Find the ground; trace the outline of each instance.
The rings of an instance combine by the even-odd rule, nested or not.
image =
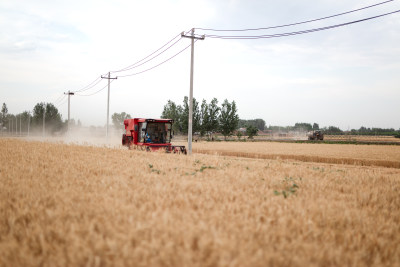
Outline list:
[[[238,157],[237,153],[252,153],[245,147],[238,147],[236,142],[214,144],[202,142],[194,145],[194,149],[208,151],[215,147],[216,155],[195,153],[191,156],[135,151],[114,147],[100,147],[52,142],[27,141],[22,139],[0,138],[0,266],[81,266],[267,266],[395,266],[400,264],[400,174],[400,167],[378,165],[374,162],[400,162],[400,146],[362,146],[348,145],[298,144],[263,143],[255,153],[263,155],[279,155],[272,158]],[[339,163],[325,163],[318,158],[353,158],[359,161],[343,160]],[[311,156],[306,160],[285,158],[281,155]],[[223,151],[230,151],[232,156],[222,155]],[[294,148],[290,145],[305,145]]]

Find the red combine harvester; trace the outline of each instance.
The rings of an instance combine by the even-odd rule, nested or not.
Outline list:
[[[122,145],[126,146],[131,149],[131,148],[149,151],[155,151],[160,149],[164,149],[167,153],[182,153],[187,154],[185,146],[175,146],[171,145],[171,141],[173,134],[172,129],[173,119],[151,119],[135,118],[133,119],[128,119],[124,120],[126,132],[122,137]]]

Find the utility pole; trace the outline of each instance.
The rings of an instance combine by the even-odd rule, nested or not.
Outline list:
[[[102,79],[108,79],[108,90],[107,107],[107,116],[106,133],[106,137],[108,143],[109,127],[109,107],[110,91],[110,80],[113,79],[117,79],[117,77],[113,78],[110,77],[110,71],[108,74],[108,77],[105,77],[101,76]]]
[[[190,80],[190,84],[189,105],[189,109],[188,128],[188,152],[190,156],[192,153],[192,133],[193,113],[193,82],[194,62],[194,40],[204,40],[206,36],[196,37],[194,35],[194,28],[192,28],[191,33],[191,35],[185,35],[183,31],[181,34],[181,37],[190,38],[191,40],[191,63]]]
[[[68,92],[63,94],[68,95],[68,122],[67,127],[68,125],[67,129],[69,133],[70,130],[70,96],[73,95],[74,95],[74,93],[69,91]]]

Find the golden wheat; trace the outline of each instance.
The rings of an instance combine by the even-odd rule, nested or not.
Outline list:
[[[22,141],[13,139],[0,139],[0,266],[7,266],[254,266],[379,266],[395,266],[400,264],[400,197],[400,169],[365,167],[279,160],[251,159],[196,154],[192,156],[150,153],[109,148]],[[385,147],[391,156],[390,147]]]
[[[198,142],[193,145],[194,151],[199,153],[225,155],[226,156],[235,156],[265,159],[290,159],[302,161],[341,164],[345,164],[367,166],[378,166],[396,168],[400,168],[400,146],[366,145],[332,144],[283,143],[271,142]]]
[[[346,141],[367,142],[380,142],[384,143],[387,142],[394,143],[398,143],[400,142],[400,138],[397,138],[393,136],[383,136],[375,135],[377,136],[369,135],[364,136],[362,135],[326,135],[325,134],[324,139],[330,141],[330,140],[335,141]]]

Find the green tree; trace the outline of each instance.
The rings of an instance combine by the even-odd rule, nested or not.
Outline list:
[[[255,127],[262,131],[264,131],[266,122],[262,119],[254,119],[252,120],[239,120],[239,128],[245,128],[250,125]]]
[[[249,139],[253,139],[254,136],[257,136],[258,132],[259,129],[256,127],[252,125],[250,125],[246,127],[246,134],[247,134]]]
[[[343,132],[340,128],[333,126],[329,126],[324,132],[329,135],[339,135],[343,133]]]
[[[241,131],[237,131],[236,135],[239,141],[240,139],[241,141],[241,138],[243,135]]]
[[[28,130],[28,123],[29,125],[30,123],[29,128],[32,122],[32,117],[28,111],[25,111],[19,115],[22,120],[22,131],[27,132]]]
[[[237,113],[237,110],[235,100],[234,102],[233,100],[231,104],[227,99],[225,99],[222,105],[221,112],[219,118],[220,128],[221,132],[224,136],[225,141],[227,137],[227,136],[231,136],[236,129],[237,129],[239,121],[239,117]]]
[[[126,119],[130,119],[131,117],[131,115],[126,113],[127,112],[122,112],[120,113],[113,113],[111,117],[112,118],[112,122],[116,130],[117,129],[124,129],[124,120]]]
[[[265,122],[263,119],[255,119],[255,128],[256,126],[258,130],[264,131],[266,123]]]
[[[43,125],[43,115],[45,112],[45,108],[46,104],[43,102],[36,104],[33,109],[32,123],[35,128],[37,128]]]
[[[173,119],[174,121],[174,123],[172,129],[176,132],[182,132],[182,108],[180,105],[176,105],[173,101],[169,100],[168,101],[166,105],[165,105],[162,113],[161,118],[166,119]]]
[[[294,127],[296,130],[300,130],[311,131],[313,127],[310,123],[296,123]]]
[[[221,109],[218,106],[218,100],[215,98],[213,98],[208,106],[208,114],[207,119],[204,126],[206,132],[209,133],[210,136],[209,137],[211,138],[212,133],[218,131],[219,129],[219,118]]]
[[[319,130],[319,124],[315,123],[313,123],[312,130]]]
[[[195,100],[197,99],[193,98],[193,109],[192,132],[194,133],[200,131],[200,118],[199,103]],[[182,126],[182,132],[186,134],[187,132],[188,134],[188,128],[189,108],[189,101],[187,96],[184,97],[183,106],[183,110],[181,118]]]
[[[207,130],[207,125],[209,122],[209,118],[210,118],[208,109],[208,105],[206,101],[206,100],[203,99],[202,102],[200,109],[200,132],[201,136],[204,136],[206,134]]]
[[[6,120],[8,125],[4,125],[12,132],[16,130],[16,116],[12,114],[9,114],[9,112],[6,116],[5,120]]]
[[[45,115],[45,128],[46,132],[53,133],[62,130],[63,125],[62,121],[61,114],[59,114],[58,109],[51,103],[46,103],[42,102],[37,104],[36,104],[33,110],[32,123],[33,127],[35,127],[37,131],[38,130],[42,127],[43,127],[43,112]]]
[[[1,127],[5,127],[8,121],[8,109],[6,104],[4,103],[3,103],[1,111],[1,116],[0,120],[1,118],[0,124],[1,122]]]

